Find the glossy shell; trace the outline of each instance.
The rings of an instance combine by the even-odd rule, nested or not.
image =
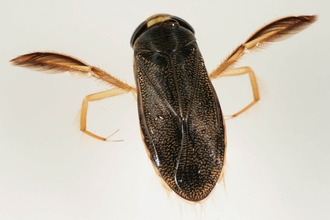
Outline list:
[[[162,178],[171,189],[184,199],[191,201],[199,201],[204,199],[211,193],[220,177],[224,163],[225,147],[225,125],[217,95],[211,83],[201,54],[196,41],[193,28],[185,21],[177,17],[164,14],[159,14],[149,18],[137,28],[132,37],[131,44],[134,50],[134,67],[137,90],[138,107],[141,130],[147,150],[154,165]]]

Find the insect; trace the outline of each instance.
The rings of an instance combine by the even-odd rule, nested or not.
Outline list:
[[[149,156],[159,175],[166,184],[178,195],[188,201],[200,201],[205,199],[212,191],[222,176],[226,149],[226,136],[225,123],[217,95],[210,80],[221,77],[248,74],[250,78],[253,94],[253,100],[241,110],[230,117],[234,117],[246,111],[260,99],[257,82],[253,71],[250,67],[232,68],[236,61],[243,56],[246,51],[255,49],[266,43],[280,40],[305,28],[317,20],[317,16],[289,16],[274,21],[262,27],[249,37],[244,43],[240,45],[210,74],[208,74],[200,51],[196,42],[195,33],[191,25],[181,18],[166,14],[157,14],[148,18],[138,26],[133,34],[130,42],[134,52],[134,71],[136,83],[136,88],[123,82],[101,69],[68,55],[50,52],[36,52],[20,56],[10,61],[15,65],[50,71],[77,73],[84,75],[88,74],[113,86],[111,90],[101,92],[89,95],[83,100],[80,121],[80,131],[100,140],[108,139],[88,131],[86,122],[88,103],[94,101],[130,92],[137,98],[139,116],[141,131]]]

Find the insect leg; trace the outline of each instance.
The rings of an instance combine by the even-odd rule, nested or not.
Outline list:
[[[76,58],[72,56],[60,53],[52,52],[36,52],[28,54],[22,55],[10,61],[15,65],[44,71],[50,73],[67,72],[74,75],[92,76],[111,85],[126,91],[129,92],[136,89],[125,83],[103,70],[97,67],[88,64],[83,61]]]
[[[23,55],[11,60],[14,65],[21,66],[33,69],[42,70],[50,73],[65,72],[76,75],[77,74],[84,76],[92,76],[100,80],[109,84],[115,88],[110,90],[89,95],[85,97],[82,104],[82,108],[80,118],[80,130],[85,133],[97,139],[106,141],[108,139],[95,134],[87,130],[87,115],[88,103],[92,101],[100,100],[106,98],[130,92],[136,97],[136,89],[127,84],[120,80],[103,70],[97,67],[88,64],[72,56],[60,53],[52,52],[35,52],[33,53]]]
[[[240,45],[218,66],[209,76],[211,80],[219,77],[226,76],[233,76],[245,74],[249,74],[253,92],[254,100],[240,111],[229,117],[235,117],[244,112],[254,105],[260,98],[259,94],[258,87],[255,75],[253,71],[250,67],[243,67],[235,69],[232,69],[235,63],[244,55],[247,50],[252,51],[261,48],[265,44],[285,39],[290,36],[299,32],[307,27],[317,20],[317,16],[301,15],[303,16],[291,16],[282,18],[274,21],[264,26],[259,29],[247,39],[244,43]]]
[[[245,45],[246,44],[242,44],[235,49],[215,70],[210,74],[210,80],[215,79],[221,77],[232,76],[236,76],[240,75],[247,74],[249,75],[250,81],[252,87],[253,95],[253,101],[246,106],[242,109],[234,114],[229,116],[226,117],[228,118],[233,118],[241,114],[246,111],[259,101],[260,99],[259,91],[257,82],[256,77],[254,72],[249,66],[237,68],[231,69],[233,68],[227,68],[230,67],[243,55],[245,50],[246,50]]]
[[[248,50],[252,51],[261,48],[268,43],[282,40],[287,38],[290,36],[299,32],[307,27],[317,20],[317,16],[307,16],[291,16],[282,18],[274,21],[264,26],[258,30],[247,39],[244,43],[240,45],[210,74],[210,79],[214,79],[218,77],[228,68],[232,67],[244,54]]]
[[[96,93],[88,95],[85,97],[82,103],[82,105],[80,117],[80,130],[84,133],[94,138],[104,141],[106,141],[111,135],[107,137],[102,137],[91,132],[87,130],[87,116],[88,106],[89,102],[100,100],[123,94],[128,92],[126,91],[118,88],[114,88],[114,89],[109,90]]]
[[[219,77],[235,76],[247,74],[249,75],[249,77],[252,89],[253,95],[253,100],[247,105],[239,111],[234,114],[226,117],[228,118],[232,118],[236,117],[241,114],[248,110],[250,108],[260,100],[260,96],[257,82],[256,77],[254,72],[250,67],[246,66],[244,67],[242,67],[234,69],[228,70],[222,73]]]

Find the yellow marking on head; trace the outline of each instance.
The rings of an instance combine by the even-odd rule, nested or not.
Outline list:
[[[148,28],[155,24],[162,22],[166,20],[168,20],[172,18],[172,16],[168,14],[157,14],[159,15],[154,15],[147,19],[148,20],[150,21],[147,22],[147,26]]]

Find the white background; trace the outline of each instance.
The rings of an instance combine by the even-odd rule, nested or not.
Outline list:
[[[24,1],[3,1],[0,8],[0,77],[0,219],[212,219],[327,219],[329,215],[330,183],[329,166],[330,146],[329,142],[330,128],[330,75],[328,67],[330,55],[329,12],[330,5],[324,0],[283,0],[271,1],[249,0],[186,1],[182,0],[152,1],[88,1],[68,0],[46,1],[36,0]],[[91,130],[105,136],[120,129],[111,139],[123,142],[100,142],[79,133],[78,116],[81,102],[85,95],[107,89],[107,85],[89,78],[73,77],[67,74],[46,74],[12,66],[8,61],[17,56],[29,52],[50,50],[70,54],[108,71],[133,86],[132,51],[129,44],[131,34],[144,19],[158,12],[170,13],[183,18],[193,26],[208,69],[212,70],[239,44],[257,29],[266,23],[282,16],[304,14],[319,14],[319,20],[306,30],[284,41],[275,43],[263,50],[247,55],[238,66],[250,65],[257,74],[262,100],[248,112],[233,120],[227,120],[228,139],[227,164],[225,171],[225,184],[221,183],[207,201],[201,205],[193,205],[183,202],[173,193],[167,193],[156,175],[146,154],[139,130],[136,102],[131,94],[91,104],[89,123]],[[251,97],[248,78],[243,77],[231,79],[220,79],[214,82],[225,114],[230,114],[242,107]]]

